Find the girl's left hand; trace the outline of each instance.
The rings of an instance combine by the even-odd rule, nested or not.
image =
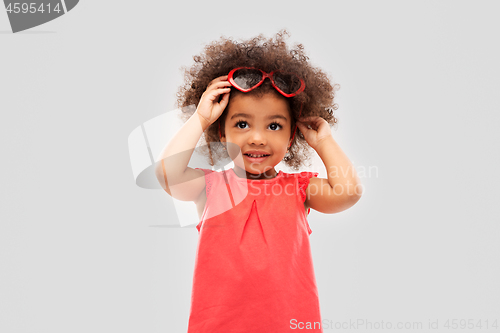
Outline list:
[[[316,150],[319,143],[323,140],[327,138],[332,136],[331,132],[330,127],[327,121],[321,117],[317,116],[313,116],[309,117],[303,117],[299,118],[297,122],[297,126],[303,134],[307,142],[312,148]],[[308,128],[309,125],[312,128]]]

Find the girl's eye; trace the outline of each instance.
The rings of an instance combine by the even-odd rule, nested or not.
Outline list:
[[[246,121],[239,121],[234,125],[237,127],[241,129],[244,129],[238,125],[241,124],[247,124]]]
[[[275,128],[275,126],[277,127],[276,130],[279,129],[283,128],[282,127],[278,122],[274,122],[269,125],[269,126],[273,128]]]

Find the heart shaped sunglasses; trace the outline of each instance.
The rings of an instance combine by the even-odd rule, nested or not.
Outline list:
[[[233,87],[243,92],[248,92],[260,86],[266,78],[269,78],[273,87],[285,97],[292,97],[302,92],[305,88],[305,82],[295,74],[278,70],[267,73],[260,69],[252,67],[239,67],[231,70],[228,75],[228,80]]]

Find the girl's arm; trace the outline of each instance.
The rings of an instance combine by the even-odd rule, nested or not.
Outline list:
[[[167,144],[158,157],[158,162],[155,168],[155,174],[164,189],[173,197],[182,201],[194,201],[198,199],[205,186],[204,171],[190,168],[187,166],[198,141],[203,133],[222,113],[228,102],[230,88],[230,84],[227,80],[227,75],[216,79],[211,82],[201,98],[196,111]],[[221,94],[223,97],[219,103],[218,99]]]
[[[201,136],[207,127],[205,121],[201,119],[196,111],[167,144],[160,154],[157,160],[159,161],[156,165],[155,172],[157,179],[168,194],[177,199],[183,201],[195,201],[199,196],[205,187],[204,172],[201,170],[194,169],[187,167],[195,147]]]
[[[298,122],[298,126],[311,147],[315,149],[325,165],[328,179],[315,178],[311,178],[306,193],[306,206],[323,213],[331,214],[343,211],[354,205],[360,198],[362,194],[362,184],[352,163],[333,138],[328,123],[322,117],[307,117]],[[311,129],[309,129],[304,123],[311,123]]]

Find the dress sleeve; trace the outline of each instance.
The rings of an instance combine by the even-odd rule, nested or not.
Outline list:
[[[309,172],[305,171],[298,174],[298,181],[299,191],[301,198],[301,202],[305,202],[306,198],[306,190],[312,177],[316,177],[320,174],[317,172]],[[310,207],[308,210],[308,215],[310,211]]]
[[[196,168],[194,169],[202,170],[204,173],[205,174],[206,190],[207,198],[210,191],[212,183],[212,177],[207,177],[207,175],[215,171],[213,171],[213,170],[201,168]]]

